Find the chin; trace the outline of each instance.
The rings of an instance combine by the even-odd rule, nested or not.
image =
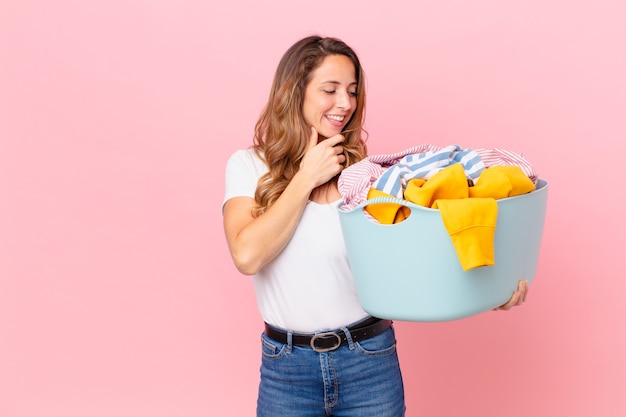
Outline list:
[[[325,139],[342,133],[342,130],[326,130],[322,131],[319,131],[319,136]]]

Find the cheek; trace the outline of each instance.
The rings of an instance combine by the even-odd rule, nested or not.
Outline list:
[[[321,98],[316,99],[311,99],[306,101],[303,106],[303,113],[305,118],[309,122],[314,122],[319,121],[320,117],[324,114],[329,107],[328,100]]]
[[[304,120],[307,124],[311,125],[313,121],[313,114],[310,106],[305,105],[304,107],[303,105],[303,114]]]
[[[351,108],[353,112],[357,109],[358,105],[358,98],[356,97],[352,97],[350,103],[351,101]]]

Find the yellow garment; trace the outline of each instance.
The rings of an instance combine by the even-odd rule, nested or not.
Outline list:
[[[477,180],[475,185],[469,188],[469,197],[490,197],[496,199],[505,198],[528,193],[535,189],[535,185],[532,181],[523,171],[520,167],[513,165],[509,166],[494,166],[484,170]]]
[[[497,215],[497,203],[492,199],[469,199],[469,189],[465,172],[461,164],[453,164],[433,175],[427,182],[410,180],[404,194],[405,199],[419,205],[439,209],[444,224],[450,236],[463,270],[467,270],[481,266],[494,265],[494,249],[493,245]]]
[[[451,199],[466,198],[469,196],[467,180],[462,164],[453,164],[443,169],[435,174],[427,181],[420,179],[414,179],[409,181],[405,190],[404,195],[405,199],[421,206],[427,207],[431,207],[435,200],[440,199]]]
[[[380,203],[378,204],[371,204],[366,206],[365,209],[368,213],[382,224],[393,224],[398,223],[406,219],[410,213],[410,209],[404,205],[392,203]],[[378,197],[394,197],[389,194],[385,193],[374,188],[370,188],[367,197],[368,200]]]
[[[494,248],[494,241],[498,207],[495,198],[468,198],[463,199],[438,200],[433,204],[433,208],[438,208],[445,226],[450,236],[458,258],[464,271],[483,266],[495,265]]]

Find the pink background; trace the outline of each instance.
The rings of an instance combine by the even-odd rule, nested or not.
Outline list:
[[[255,120],[267,96],[275,66],[286,47],[312,32],[341,37],[359,52],[369,81],[368,127],[371,153],[393,152],[418,143],[503,148],[522,152],[551,186],[539,271],[525,306],[510,312],[491,312],[468,319],[439,324],[397,323],[400,355],[406,383],[408,416],[474,417],[509,416],[626,416],[626,278],[622,269],[626,235],[623,202],[626,130],[626,8],[621,0],[432,1],[372,2],[345,0],[341,2],[141,0],[0,1],[0,413],[1,417],[200,416],[249,416],[254,414],[258,378],[260,321],[250,280],[233,268],[223,237],[220,211],[225,160],[236,149],[249,146]]]

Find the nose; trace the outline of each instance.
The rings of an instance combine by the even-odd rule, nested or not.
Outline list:
[[[337,94],[336,93],[337,100],[336,104],[338,108],[345,110],[350,110],[352,106],[351,98],[352,98],[349,92],[347,91],[343,91]]]

